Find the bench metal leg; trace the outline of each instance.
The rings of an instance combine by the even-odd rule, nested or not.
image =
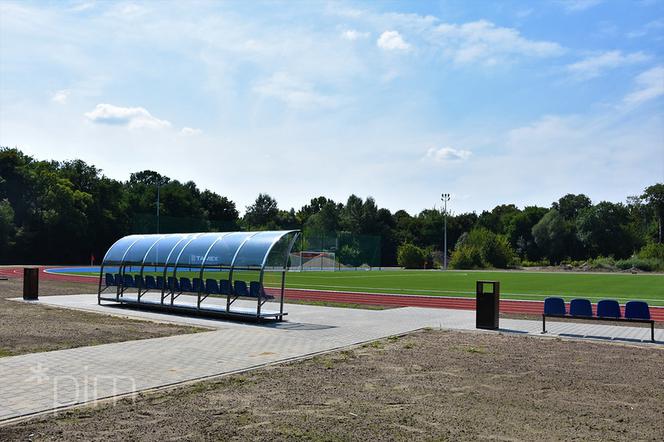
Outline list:
[[[546,328],[545,315],[542,315],[542,334],[545,334],[546,332]]]
[[[654,342],[655,342],[655,338],[654,333],[655,329],[654,326],[654,322],[655,321],[651,322],[651,341]]]

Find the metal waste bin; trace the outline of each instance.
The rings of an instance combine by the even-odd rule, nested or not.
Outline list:
[[[482,329],[497,330],[499,327],[499,305],[500,285],[499,281],[476,281],[476,328]]]
[[[38,288],[39,272],[39,268],[24,268],[23,281],[23,300],[38,300]]]

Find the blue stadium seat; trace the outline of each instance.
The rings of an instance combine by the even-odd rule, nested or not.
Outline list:
[[[219,282],[219,293],[223,295],[227,295],[231,292],[230,288],[231,288],[229,280],[225,279],[221,279]]]
[[[164,288],[164,277],[162,276],[157,276],[156,279],[156,288],[160,290]]]
[[[251,283],[250,281],[250,286],[249,295],[252,297],[256,297],[264,299],[274,299],[274,296],[267,294],[264,289],[261,283],[257,281],[252,281]]]
[[[168,277],[168,289],[175,292],[180,292],[180,287],[177,278],[172,277]]]
[[[145,279],[145,288],[148,290],[153,290],[157,289],[157,286],[155,281],[155,277],[151,275],[146,275],[144,279]]]
[[[234,281],[234,289],[235,295],[247,297],[249,294],[246,282],[241,280],[238,280]]]
[[[216,280],[214,279],[206,279],[205,290],[206,293],[211,294],[219,294],[219,286]]]
[[[145,287],[145,283],[142,276],[139,273],[138,275],[134,275],[134,283],[137,288],[142,289]]]
[[[119,286],[122,282],[123,280],[121,275],[119,274],[114,274],[115,284]]]
[[[559,297],[547,297],[544,302],[544,315],[565,315],[566,311],[565,304],[563,299]]]
[[[620,318],[621,316],[619,303],[615,300],[602,300],[597,303],[597,316],[605,318]]]
[[[625,306],[625,318],[630,319],[651,319],[648,303],[641,301],[628,301]]]
[[[194,292],[191,282],[189,278],[185,277],[181,277],[179,283],[180,281],[180,288],[182,292]]]
[[[588,317],[592,317],[593,315],[591,302],[587,299],[573,299],[570,303],[570,316]]]
[[[110,273],[106,273],[105,276],[105,281],[106,287],[113,286],[117,285],[116,284],[114,276]]]
[[[134,280],[131,274],[125,274],[123,280],[123,286],[126,287],[135,287]]]
[[[205,291],[205,286],[200,278],[193,278],[193,292],[197,292],[196,293]]]

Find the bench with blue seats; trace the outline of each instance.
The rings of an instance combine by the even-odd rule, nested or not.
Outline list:
[[[118,285],[116,277],[120,275],[115,275],[115,276],[111,273],[105,273],[105,277],[104,279],[105,285],[103,289],[102,288],[100,292],[102,292],[111,287],[116,287],[116,289]]]
[[[251,281],[248,287],[246,282],[242,280],[235,280],[233,283],[233,289],[231,295],[228,299],[227,308],[239,297],[251,298],[255,298],[259,300],[260,305],[262,305],[269,300],[275,299],[273,296],[265,292],[262,284],[258,281]]]
[[[641,301],[629,301],[625,304],[624,317],[621,313],[620,305],[616,300],[608,299],[600,300],[597,304],[596,314],[593,314],[592,305],[588,299],[572,299],[569,304],[569,313],[566,308],[565,301],[559,297],[550,297],[545,299],[544,304],[544,310],[542,315],[543,325],[542,333],[546,333],[546,317],[607,321],[612,321],[632,323],[646,323],[651,325],[651,340],[655,343],[654,332],[654,325],[655,321],[651,318],[648,303]]]
[[[257,281],[250,281],[248,286],[246,281],[239,280],[233,281],[232,287],[230,281],[226,279],[217,280],[209,278],[204,281],[200,278],[176,277],[169,276],[166,280],[167,284],[164,287],[164,276],[120,274],[105,273],[105,290],[110,287],[116,287],[120,294],[128,288],[137,288],[139,296],[151,290],[160,291],[164,290],[168,294],[172,293],[175,299],[183,293],[198,293],[205,294],[201,301],[211,295],[233,295],[231,303],[239,297],[256,298],[264,301],[276,299],[266,292],[261,282]]]

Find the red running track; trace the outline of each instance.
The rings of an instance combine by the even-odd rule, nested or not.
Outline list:
[[[286,295],[289,299],[383,306],[390,307],[418,307],[475,310],[475,298],[468,298],[441,296],[409,295],[379,294],[374,293],[340,292],[299,289],[286,289]],[[530,301],[508,300],[502,299],[500,303],[500,313],[507,313],[541,315],[543,308],[543,301]],[[43,272],[47,267],[40,267],[40,277],[45,280],[55,280],[79,283],[86,283],[97,284],[97,278],[84,276],[58,274]],[[22,267],[6,267],[0,269],[0,276],[13,277],[22,277]],[[651,307],[650,308],[651,317],[658,322],[664,322],[664,307]],[[596,305],[593,305],[593,310],[596,311]]]

